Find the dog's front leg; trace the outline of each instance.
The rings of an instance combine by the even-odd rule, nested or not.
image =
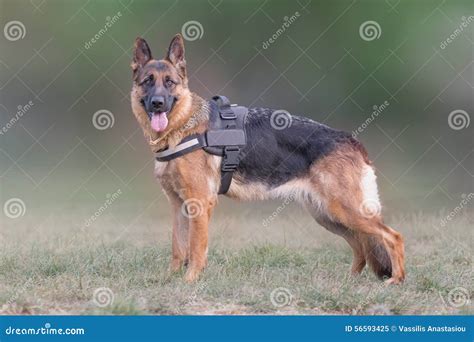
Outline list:
[[[171,182],[165,181],[161,181],[161,184],[168,200],[172,210],[172,256],[169,268],[171,272],[176,272],[180,270],[182,266],[188,262],[189,258],[189,223],[188,219],[185,215],[183,204],[184,203],[177,192],[173,189]]]
[[[208,226],[212,211],[216,203],[216,199],[214,198],[202,200],[194,198],[190,198],[184,202],[186,212],[185,216],[188,216],[189,220],[189,257],[190,257],[188,269],[186,273],[185,280],[188,282],[193,282],[198,278],[201,271],[207,264],[208,242]]]
[[[170,268],[171,272],[176,272],[180,270],[182,266],[187,264],[189,259],[189,223],[188,219],[184,214],[183,200],[174,195],[169,197],[173,211],[173,220],[172,243],[172,258]]]

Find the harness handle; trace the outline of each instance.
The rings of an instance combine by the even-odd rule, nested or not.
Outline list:
[[[226,120],[235,120],[238,118],[237,117],[233,110],[232,110],[230,102],[226,96],[218,95],[212,98],[213,101],[215,101],[218,107],[219,114],[221,119]]]

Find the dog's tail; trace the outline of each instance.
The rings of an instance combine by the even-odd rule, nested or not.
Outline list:
[[[389,278],[392,276],[392,267],[390,258],[387,250],[383,242],[376,237],[364,234],[360,234],[359,238],[362,244],[365,258],[368,264],[372,270],[378,277],[382,279],[386,277]]]

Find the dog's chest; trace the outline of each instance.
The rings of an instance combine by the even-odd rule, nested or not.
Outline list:
[[[156,161],[155,162],[154,174],[156,178],[161,179],[164,175],[166,171],[167,165],[168,167],[168,162],[164,162]]]

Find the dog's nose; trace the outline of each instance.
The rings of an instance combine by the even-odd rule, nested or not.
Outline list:
[[[151,100],[151,104],[154,110],[158,110],[163,109],[164,104],[165,100],[163,96],[153,96]]]

